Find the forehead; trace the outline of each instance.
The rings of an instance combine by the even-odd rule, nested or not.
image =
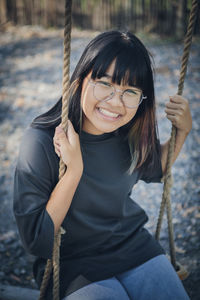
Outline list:
[[[110,77],[112,78],[115,70],[116,60],[114,60],[110,65],[106,71],[106,74]]]
[[[136,81],[135,72],[130,70],[130,65],[129,68],[126,64],[122,64],[121,61],[120,61],[115,58],[109,65],[105,67],[105,65],[101,65],[98,70],[94,68],[91,75],[92,79],[106,77],[112,81],[112,82],[117,84],[119,85],[134,86],[136,85]]]

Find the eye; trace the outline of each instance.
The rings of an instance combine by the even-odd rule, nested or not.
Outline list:
[[[127,89],[126,91],[125,89],[125,93],[131,95],[129,96],[135,95],[139,95],[139,92],[131,89]]]
[[[103,81],[97,81],[98,83],[99,84],[105,87],[111,87],[111,84],[107,82]]]

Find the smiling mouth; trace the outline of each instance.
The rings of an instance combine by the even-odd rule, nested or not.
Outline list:
[[[121,116],[121,114],[119,114],[113,113],[107,110],[100,107],[97,107],[96,109],[100,115],[107,119],[112,120],[116,120],[120,118]]]

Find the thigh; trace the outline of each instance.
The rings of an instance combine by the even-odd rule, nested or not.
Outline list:
[[[63,300],[114,300],[130,300],[128,296],[126,291],[118,280],[114,277],[108,279],[91,283],[81,288],[64,298]]]
[[[190,300],[185,290],[181,281],[175,271],[173,267],[165,255],[160,255],[148,261],[138,267],[119,274],[116,276],[125,288],[126,289],[130,299],[135,300],[168,300],[172,299],[181,300]]]

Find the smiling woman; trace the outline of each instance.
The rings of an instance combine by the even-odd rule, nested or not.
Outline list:
[[[111,83],[115,71],[116,63],[114,60],[109,67],[106,74],[97,80],[91,80],[91,73],[84,79],[82,92],[81,103],[84,115],[83,116],[83,130],[92,134],[99,134],[116,130],[129,122],[135,115],[140,102],[142,91],[138,89],[133,89],[133,87],[126,85],[115,85]]]
[[[130,197],[133,186],[140,180],[147,182],[160,182],[165,168],[165,158],[168,142],[161,146],[158,136],[155,107],[153,76],[151,61],[147,50],[138,38],[130,32],[108,31],[99,35],[90,42],[84,51],[72,75],[69,98],[69,125],[66,134],[60,125],[61,119],[61,99],[47,112],[35,118],[25,133],[22,142],[15,174],[14,197],[14,210],[21,237],[25,248],[37,257],[34,267],[34,275],[40,287],[46,260],[51,257],[54,236],[62,225],[66,232],[62,239],[61,250],[60,289],[61,297],[68,300],[77,299],[117,299],[127,299],[127,295],[138,300],[148,299],[147,295],[152,295],[153,300],[164,299],[188,300],[188,297],[176,273],[169,263],[161,246],[144,227],[148,219],[144,210]],[[187,100],[180,97],[175,96],[169,101],[167,114],[180,116],[177,125],[178,134],[176,142],[175,157],[178,155],[184,140],[191,128],[191,118]],[[68,168],[62,178],[58,181],[59,165],[58,155]],[[44,299],[51,299],[52,280],[51,279]],[[146,274],[151,265],[153,271]],[[134,285],[127,284],[134,281]]]
[[[116,31],[112,31],[103,33],[89,43],[79,61],[71,78],[71,83],[76,84],[75,92],[69,102],[69,117],[76,131],[81,134],[81,131],[84,125],[83,119],[85,118],[87,126],[94,130],[93,123],[90,119],[84,117],[86,110],[90,116],[97,119],[97,133],[106,132],[116,130],[118,125],[118,131],[122,132],[128,138],[132,159],[132,163],[130,167],[130,172],[132,172],[136,166],[138,167],[146,164],[150,166],[149,162],[155,163],[159,150],[157,143],[157,123],[155,117],[155,103],[153,77],[151,62],[148,52],[139,39],[129,33],[124,35]],[[119,98],[117,93],[108,101],[98,103],[88,82],[90,80],[97,81],[107,74],[111,77],[104,77],[105,80],[124,90],[128,88],[137,87],[147,99],[138,106],[132,108],[125,106],[123,102]],[[94,110],[94,105],[103,109],[120,114],[119,119],[115,120],[107,126],[105,122],[101,122],[103,115],[100,115],[99,111]],[[92,106],[86,104],[83,96],[86,91]],[[53,112],[59,114],[60,106],[57,106]],[[51,110],[48,114],[49,119],[52,115]],[[37,125],[37,118],[34,123]]]

